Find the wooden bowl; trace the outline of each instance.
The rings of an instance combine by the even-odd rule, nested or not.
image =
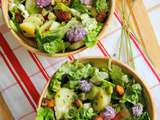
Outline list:
[[[8,9],[9,0],[2,0],[2,10],[5,22],[7,26],[11,32],[12,34],[20,44],[30,51],[35,53],[38,54],[45,56],[52,57],[62,57],[69,56],[69,55],[78,53],[86,49],[88,47],[85,47],[85,46],[77,50],[63,53],[52,54],[48,54],[44,52],[37,49],[36,48],[36,42],[32,39],[26,37],[19,33],[14,32],[10,26],[9,24],[9,20]],[[111,5],[110,7],[110,11],[107,19],[102,30],[101,31],[98,37],[97,38],[99,41],[105,34],[105,30],[106,30],[113,15],[115,6],[115,0],[110,0]]]
[[[142,85],[144,92],[145,99],[147,104],[147,108],[151,118],[151,120],[157,120],[155,105],[153,101],[153,100],[150,89],[149,88],[146,84],[144,80],[131,68],[127,65],[120,62],[121,61],[113,60],[112,58],[111,63],[116,65],[122,68],[123,71],[127,74],[131,75],[138,83]],[[109,59],[104,58],[100,57],[88,57],[86,58],[82,58],[78,60],[82,62],[83,63],[90,63],[96,67],[101,68],[101,67],[105,67],[106,66],[107,68],[108,64],[107,64],[109,60]],[[41,95],[38,106],[39,107],[41,106],[42,100],[45,96],[46,97],[47,92],[47,88],[48,88],[50,82],[48,82],[44,88]]]

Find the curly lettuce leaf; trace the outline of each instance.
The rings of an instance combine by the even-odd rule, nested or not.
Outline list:
[[[79,108],[73,107],[69,112],[69,114],[65,116],[66,119],[71,120],[88,120],[92,119],[92,118],[95,114],[92,108],[82,108],[84,107],[77,109]]]
[[[48,53],[51,54],[55,54],[56,53],[65,51],[66,46],[67,46],[63,40],[59,39],[55,40],[51,42],[43,44],[43,50]]]
[[[124,75],[123,71],[122,70],[119,66],[115,65],[112,65],[111,68],[110,75],[112,80],[114,84],[118,84],[124,86],[125,82],[122,78]]]
[[[68,63],[68,62],[62,65],[58,71],[57,71],[52,80],[49,87],[49,90],[54,92],[58,89],[54,89],[57,87],[53,85],[58,84],[60,83],[58,82],[61,82],[63,75],[67,75],[68,79],[69,77],[69,82],[65,85],[68,87],[72,89],[77,89],[75,88],[79,87],[79,85],[80,81],[83,77],[84,79],[90,77],[88,76],[92,76],[93,70],[92,66],[89,64],[83,65],[85,64],[83,64],[78,61],[73,62],[75,63]]]
[[[73,0],[71,6],[73,8],[77,10],[82,13],[88,13],[89,12],[87,7],[85,5],[81,4],[80,0]]]
[[[107,0],[94,0],[94,4],[96,8],[97,12],[107,12],[109,9]]]
[[[85,38],[84,40],[87,47],[89,47],[89,48],[94,46],[97,42],[97,37],[102,28],[103,24],[98,24],[97,28],[94,30],[89,32]]]
[[[100,72],[98,68],[97,70],[95,67],[93,75],[90,80],[91,82],[95,84],[99,84],[104,80],[109,78],[109,76],[107,72]]]
[[[49,108],[43,108],[41,107],[37,109],[37,113],[36,120],[56,120],[54,114],[54,112]]]
[[[140,97],[142,93],[142,88],[140,84],[137,83],[130,86],[130,85],[127,86],[126,91],[124,95],[120,101],[120,102],[124,103],[128,102],[132,104],[135,104],[139,102],[140,101]]]

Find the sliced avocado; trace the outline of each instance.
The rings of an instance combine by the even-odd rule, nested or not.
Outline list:
[[[109,104],[111,100],[111,95],[108,95],[105,91],[104,89],[100,89],[98,93],[98,95],[97,93],[95,99],[94,97],[93,107],[95,111],[99,112],[103,110],[104,110],[105,106]]]
[[[92,99],[90,100],[94,99],[100,90],[100,88],[96,86],[95,87],[94,85],[90,91],[86,93],[86,98],[88,99]]]
[[[40,12],[41,10],[41,8],[37,6],[36,1],[37,0],[26,0],[25,6],[29,14],[35,14]]]
[[[72,44],[72,45],[68,48],[72,50],[76,50],[80,48],[84,45],[84,41],[82,40],[77,42],[76,42]]]

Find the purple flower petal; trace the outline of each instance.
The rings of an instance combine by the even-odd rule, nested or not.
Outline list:
[[[70,42],[76,42],[82,40],[83,40],[87,33],[85,29],[84,29],[79,26],[77,26],[67,31],[66,36],[67,40]]]
[[[133,115],[138,116],[140,116],[143,112],[143,105],[139,103],[137,104],[132,107],[132,111]]]
[[[85,80],[81,80],[80,83],[80,88],[83,92],[87,92],[91,90],[92,86],[93,85]]]
[[[37,0],[37,5],[41,7],[42,8],[48,6],[51,2],[53,0]]]
[[[104,118],[104,120],[109,120],[113,119],[116,115],[116,112],[113,107],[109,106],[106,106],[105,108],[105,112],[102,113],[102,114]]]

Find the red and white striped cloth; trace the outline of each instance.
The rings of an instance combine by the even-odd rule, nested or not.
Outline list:
[[[94,48],[88,49],[78,54],[69,56],[65,58],[48,58],[41,56],[36,55],[28,51],[21,46],[16,41],[11,34],[7,29],[2,18],[2,13],[0,9],[0,69],[0,90],[15,119],[16,120],[34,120],[35,116],[36,105],[37,105],[40,95],[44,86],[53,74],[63,62],[72,60],[76,58],[88,56],[102,56],[107,57],[111,56],[113,57],[115,53],[117,53],[121,29],[121,16],[119,15],[119,11],[115,11],[111,24],[106,32],[106,37],[101,40]],[[132,45],[134,57],[130,61],[134,60],[135,64],[136,71],[138,71],[141,76],[149,86],[153,95],[157,109],[157,114],[160,114],[160,93],[159,95],[160,87],[160,75],[154,68],[151,63],[142,50],[137,41],[133,33],[130,33],[130,38],[132,42]],[[151,16],[151,12],[156,11],[157,7],[154,9],[150,9],[160,4],[159,0],[144,0],[149,13]],[[148,7],[147,4],[154,5]],[[158,115],[158,120],[160,119]],[[154,24],[158,24],[157,22]],[[126,62],[125,60],[122,62]],[[159,12],[156,13],[159,14]]]

